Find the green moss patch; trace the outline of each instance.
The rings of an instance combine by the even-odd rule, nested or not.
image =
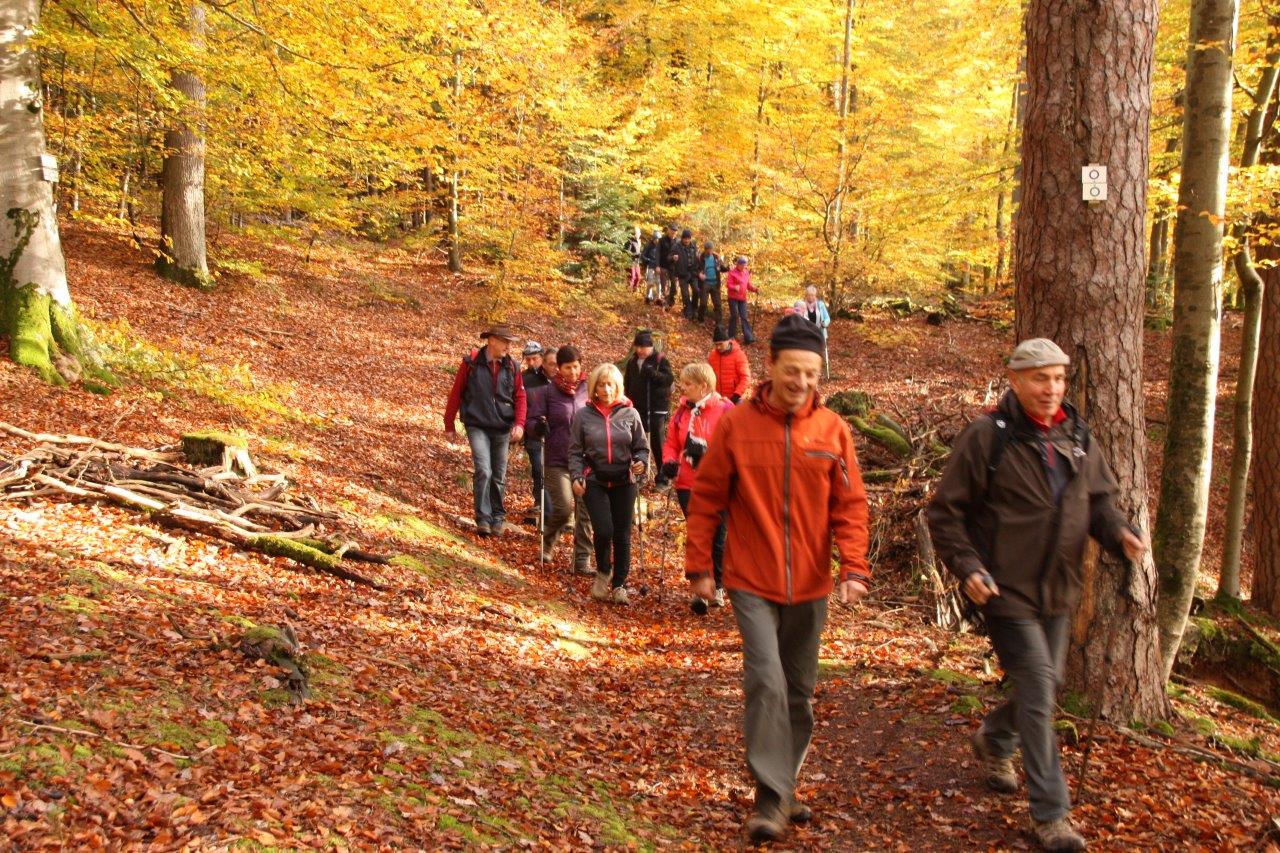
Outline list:
[[[950,685],[969,687],[981,686],[981,680],[971,675],[944,668],[926,670],[925,675],[931,679]]]

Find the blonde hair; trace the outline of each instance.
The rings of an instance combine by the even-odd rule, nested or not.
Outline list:
[[[716,388],[716,378],[713,368],[705,362],[695,362],[686,365],[681,371],[679,377],[681,383],[695,382],[703,385],[712,390]]]
[[[615,365],[607,362],[599,365],[590,372],[587,382],[588,399],[592,401],[596,399],[597,387],[602,380],[607,378],[612,379],[616,387],[619,399],[623,396],[624,381],[621,373]]]

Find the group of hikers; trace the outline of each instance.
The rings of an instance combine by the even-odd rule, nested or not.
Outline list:
[[[456,438],[455,418],[460,414],[473,455],[475,524],[480,536],[502,536],[508,441],[524,441],[535,479],[535,511],[543,515],[540,559],[550,563],[562,535],[572,522],[572,571],[594,577],[590,595],[598,600],[626,605],[633,514],[638,491],[647,480],[673,487],[686,520],[684,564],[695,612],[730,604],[742,643],[745,759],[755,785],[755,807],[744,828],[755,843],[782,838],[790,825],[812,820],[813,809],[795,798],[797,778],[811,743],[819,645],[832,593],[844,604],[858,603],[870,589],[868,504],[849,426],[818,395],[827,349],[825,330],[799,310],[781,317],[770,334],[765,379],[753,387],[746,359],[716,359],[733,339],[718,340],[707,361],[687,364],[677,374],[647,329],[638,332],[622,367],[606,361],[583,376],[582,352],[570,344],[548,353],[533,341],[525,345],[523,372],[509,350],[518,337],[507,326],[495,325],[480,334],[485,344],[462,359],[445,413],[445,433]],[[926,514],[938,554],[985,618],[986,627],[1011,688],[1006,701],[986,715],[969,740],[987,786],[996,792],[1017,792],[1014,752],[1020,745],[1033,834],[1046,851],[1083,851],[1087,843],[1069,818],[1070,804],[1051,718],[1065,663],[1068,617],[1082,591],[1081,565],[1088,538],[1125,560],[1141,559],[1149,540],[1115,508],[1116,482],[1078,413],[1064,399],[1070,358],[1052,340],[1034,339],[1019,343],[1008,360],[1009,389],[993,410],[977,418],[958,436]],[[680,393],[673,416],[668,410],[673,386]]]
[[[634,293],[643,290],[645,303],[665,310],[675,306],[678,291],[682,316],[698,325],[707,322],[709,307],[717,339],[736,340],[741,329],[743,346],[748,346],[756,342],[749,316],[748,299],[759,290],[752,280],[749,257],[741,254],[734,257],[732,265],[727,264],[713,241],[704,240],[700,246],[691,229],[678,230],[674,224],[670,224],[643,240],[639,226],[625,246],[631,257],[629,286]],[[808,286],[803,297],[794,303],[786,312],[801,314],[821,328],[825,337],[832,316],[814,286]],[[728,303],[728,325],[724,322],[721,291],[722,283]]]

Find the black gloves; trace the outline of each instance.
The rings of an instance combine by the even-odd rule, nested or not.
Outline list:
[[[679,468],[679,462],[672,460],[668,460],[663,463],[660,470],[661,479],[666,480],[672,480],[677,476]]]
[[[537,420],[528,432],[531,437],[537,439],[544,439],[548,433],[548,426],[546,420]]]
[[[732,403],[736,406],[740,403],[742,398],[740,394],[732,394],[729,398]]]
[[[707,449],[707,445],[706,441],[690,434],[686,439],[684,451],[684,457],[689,463],[696,470]]]

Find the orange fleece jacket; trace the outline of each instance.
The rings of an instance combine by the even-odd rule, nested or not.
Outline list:
[[[727,511],[728,534],[723,579],[726,589],[738,589],[784,605],[826,597],[833,590],[832,539],[840,553],[839,580],[858,579],[869,585],[870,571],[866,558],[869,539],[868,505],[849,425],[839,416],[822,405],[815,395],[798,414],[789,415],[768,404],[768,381],[757,387],[753,399],[723,415],[694,481],[687,523],[686,575],[691,579],[712,573],[711,544],[722,513]]]

